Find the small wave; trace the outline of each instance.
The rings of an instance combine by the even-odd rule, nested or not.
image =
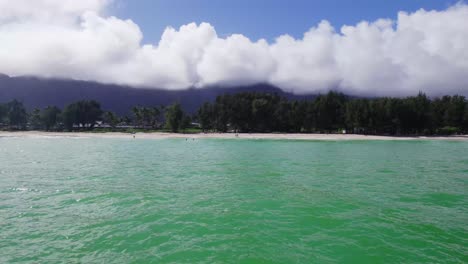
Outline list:
[[[29,188],[21,187],[17,187],[15,188],[11,188],[12,191],[21,192],[27,192],[31,190]]]
[[[22,187],[16,187],[14,188],[10,188],[11,191],[18,192],[41,192],[37,189]]]

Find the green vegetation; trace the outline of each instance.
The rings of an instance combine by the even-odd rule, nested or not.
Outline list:
[[[64,108],[63,117],[64,124],[67,130],[72,130],[75,124],[82,128],[89,130],[93,129],[97,122],[101,117],[102,113],[101,107],[99,103],[93,100],[89,101],[87,100],[83,100],[71,104]]]
[[[22,103],[16,100],[14,100],[2,106],[2,110],[0,110],[0,121],[5,122],[11,130],[21,130],[26,128],[28,116],[25,108]]]
[[[142,128],[149,128],[154,129],[160,127],[161,123],[161,112],[165,111],[164,110],[164,107],[144,107],[136,106],[132,108],[132,110],[134,117],[134,122],[137,127]]]
[[[107,123],[113,129],[115,129],[120,122],[121,121],[119,117],[118,117],[115,113],[108,111],[106,113],[105,111],[103,115],[102,116],[103,122]]]
[[[198,111],[198,119],[204,131],[212,131],[225,132],[229,131],[252,132],[325,133],[340,133],[344,130],[348,133],[402,135],[424,135],[468,133],[468,102],[464,96],[446,96],[432,100],[422,93],[415,96],[403,98],[351,98],[340,93],[330,92],[326,95],[318,95],[315,99],[302,101],[288,100],[277,95],[261,93],[250,93],[228,94],[218,97],[214,103],[204,103]]]
[[[16,100],[0,105],[0,128],[11,130],[79,131],[83,130],[99,132],[117,131],[128,132],[142,132],[161,131],[190,133],[205,132],[256,132],[269,133],[274,132],[297,133],[349,133],[385,135],[446,135],[468,133],[468,100],[463,96],[447,96],[431,99],[421,93],[416,96],[401,98],[352,98],[338,92],[330,92],[310,100],[289,100],[276,94],[246,92],[248,93],[228,94],[217,97],[215,101],[203,103],[193,118],[183,110],[179,102],[168,106],[143,107],[137,106],[132,108],[130,116],[121,117],[112,112],[102,110],[100,103],[93,100],[83,100],[67,105],[63,111],[53,105],[42,109],[35,109],[28,113],[22,103]],[[200,124],[192,125],[192,119]]]
[[[182,109],[181,105],[179,103],[175,103],[166,108],[165,116],[166,120],[166,128],[175,133],[180,131],[181,130],[185,131],[190,125],[191,121],[190,117],[186,115]]]

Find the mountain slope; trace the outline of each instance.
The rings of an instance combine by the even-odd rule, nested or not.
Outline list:
[[[49,105],[54,105],[62,108],[66,105],[72,102],[83,99],[93,99],[101,102],[103,109],[113,111],[122,115],[128,114],[131,108],[136,105],[146,106],[167,105],[176,101],[180,102],[186,111],[193,112],[203,103],[207,101],[212,101],[219,95],[227,93],[233,93],[250,91],[276,93],[291,99],[299,99],[312,98],[312,95],[301,96],[286,92],[276,87],[265,84],[229,88],[213,87],[198,89],[190,89],[174,91],[161,89],[135,88],[124,86],[83,81],[54,79],[45,79],[33,77],[9,77],[5,75],[0,75],[0,102],[4,102],[16,99],[22,101],[29,110],[37,107],[43,108]]]

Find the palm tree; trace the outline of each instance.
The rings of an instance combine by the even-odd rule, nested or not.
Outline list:
[[[137,127],[141,126],[142,120],[142,114],[141,107],[137,106],[134,106],[132,109],[132,111],[135,117],[134,120],[134,122]]]

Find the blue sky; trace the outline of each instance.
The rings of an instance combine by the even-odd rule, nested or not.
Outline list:
[[[172,89],[200,88],[208,86],[236,86],[267,82],[290,92],[314,94],[337,89],[349,95],[382,96],[413,95],[421,91],[431,96],[446,94],[468,94],[468,55],[466,51],[468,47],[468,1],[446,0],[218,0],[0,0],[0,72],[12,76],[33,76],[77,79],[142,87]],[[373,23],[356,25],[361,21],[374,22],[379,19],[389,19],[396,23]],[[293,37],[276,38],[286,33]],[[173,28],[162,34],[168,25]],[[399,11],[407,13],[397,18]],[[341,35],[341,27],[347,25]],[[320,23],[323,19],[329,23]]]
[[[117,0],[111,12],[121,18],[130,18],[139,25],[145,36],[144,42],[157,43],[165,27],[170,26],[177,28],[182,25],[192,22],[207,22],[213,25],[220,36],[240,33],[254,40],[261,38],[265,38],[270,41],[279,35],[287,33],[295,37],[299,37],[311,27],[324,19],[328,20],[337,30],[344,24],[353,25],[362,20],[372,21],[381,18],[388,18],[395,19],[399,11],[413,12],[421,8],[428,10],[442,10],[458,2],[453,0],[237,0],[233,1],[223,0]]]

